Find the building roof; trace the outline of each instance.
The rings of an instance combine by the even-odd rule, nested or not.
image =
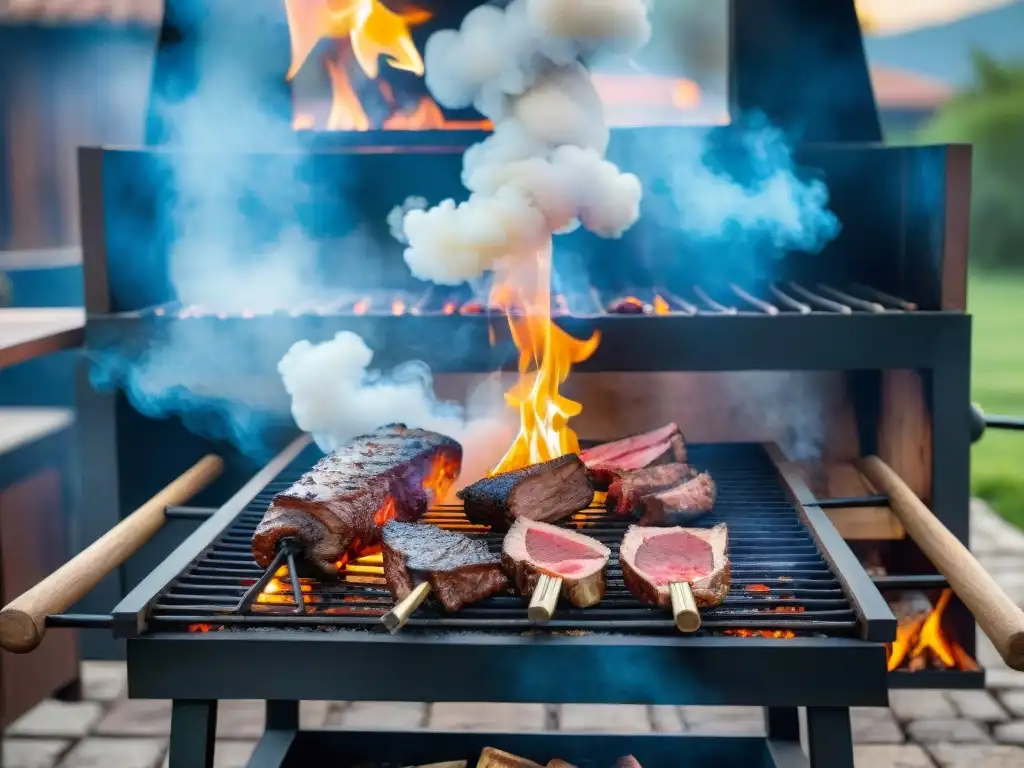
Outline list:
[[[151,26],[158,26],[162,18],[165,0],[0,0],[0,21],[24,21],[58,25],[66,24],[103,22],[117,24]]]
[[[947,101],[954,94],[954,88],[946,83],[911,72],[895,68],[875,66],[871,68],[871,78],[876,100],[880,109],[936,109]]]

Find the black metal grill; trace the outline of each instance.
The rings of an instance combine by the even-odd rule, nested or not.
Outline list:
[[[704,528],[724,521],[729,527],[729,555],[733,564],[732,589],[722,606],[703,611],[702,634],[754,632],[765,636],[814,635],[851,636],[857,634],[858,615],[794,505],[786,497],[775,468],[764,449],[757,445],[692,446],[690,459],[698,468],[710,471],[719,488],[715,510],[696,524]],[[293,579],[277,571],[284,558],[265,571],[252,560],[250,538],[274,494],[286,488],[314,463],[320,453],[308,448],[258,494],[221,536],[152,604],[151,623],[155,628],[198,624],[252,627],[315,626],[321,629],[381,627],[379,617],[394,605],[381,576],[365,570],[374,566],[356,560],[346,568],[343,581],[329,582],[301,576],[302,607],[296,605]],[[613,550],[608,569],[606,598],[598,605],[584,610],[562,605],[546,628],[553,630],[655,634],[676,632],[670,614],[638,602],[624,587],[618,561],[618,546],[629,522],[593,506],[563,524],[602,541]],[[448,615],[430,599],[412,616],[403,632],[422,630],[521,631],[536,628],[526,617],[526,605],[521,597],[509,592]],[[485,537],[493,551],[500,551],[502,535],[469,526],[459,507],[437,507],[427,517],[438,525]],[[268,583],[274,591],[270,596],[259,597]]]

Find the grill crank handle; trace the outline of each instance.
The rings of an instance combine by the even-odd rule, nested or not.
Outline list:
[[[61,613],[78,601],[145,544],[165,523],[165,508],[185,503],[221,474],[223,463],[219,457],[209,454],[85,549],[43,580],[8,604],[0,613],[0,647],[10,652],[27,653],[37,648],[44,636],[48,615]]]
[[[888,495],[891,509],[909,535],[948,582],[950,586],[967,608],[1008,665],[1015,670],[1024,671],[1024,611],[1013,602],[967,549],[942,523],[891,468],[876,455],[859,460],[860,469],[879,492]]]
[[[413,613],[427,597],[432,589],[430,582],[423,582],[418,585],[390,611],[381,616],[381,623],[393,634],[402,628]]]

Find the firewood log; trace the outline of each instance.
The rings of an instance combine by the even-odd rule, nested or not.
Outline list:
[[[482,752],[476,768],[544,768],[544,766],[522,757],[517,756],[491,747],[486,747]]]

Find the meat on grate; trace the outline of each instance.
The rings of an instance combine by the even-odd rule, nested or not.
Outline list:
[[[607,496],[607,508],[619,515],[630,515],[641,503],[645,496],[670,490],[698,475],[697,470],[690,465],[678,463],[669,463],[626,472],[611,483]]]
[[[709,473],[703,472],[673,488],[643,496],[643,505],[645,512],[639,523],[644,526],[663,525],[670,523],[688,523],[713,509],[717,496],[717,488]]]
[[[619,558],[625,584],[632,594],[643,602],[663,606],[671,605],[670,583],[689,582],[696,604],[702,608],[720,604],[727,595],[731,580],[731,567],[727,553],[727,526],[723,523],[708,529],[675,527],[661,528],[630,526],[621,544]]]
[[[681,432],[676,424],[671,423],[656,430],[600,445],[582,452],[580,456],[586,466],[592,481],[597,488],[608,488],[615,479],[627,472],[659,464],[682,463],[686,461],[686,444]]]
[[[605,570],[611,553],[608,547],[595,539],[577,532],[520,517],[506,535],[503,543],[502,564],[524,597],[531,598],[542,573],[562,579],[561,595],[578,608],[588,607],[602,600],[605,590]]]

